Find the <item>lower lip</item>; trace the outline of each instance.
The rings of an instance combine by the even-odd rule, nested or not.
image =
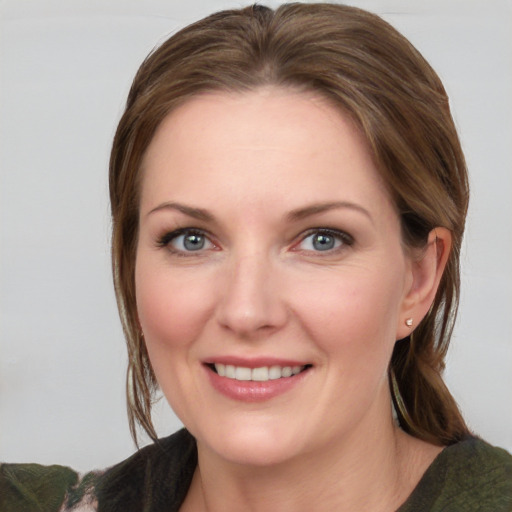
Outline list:
[[[238,381],[238,380],[220,376],[208,367],[205,366],[210,382],[216,390],[225,396],[231,399],[244,402],[262,402],[283,394],[289,391],[302,382],[311,369],[307,369],[296,375],[262,382],[258,381]]]

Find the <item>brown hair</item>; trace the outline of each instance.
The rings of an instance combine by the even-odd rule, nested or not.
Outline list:
[[[134,275],[138,230],[139,172],[144,154],[158,126],[168,113],[192,96],[205,91],[244,91],[267,85],[313,91],[324,96],[353,118],[363,132],[401,218],[404,246],[423,247],[430,231],[437,226],[447,227],[453,235],[453,247],[433,305],[412,336],[396,343],[390,366],[390,389],[402,428],[421,439],[440,444],[450,444],[465,436],[468,430],[453,398],[444,384],[441,376],[459,300],[459,255],[468,201],[468,186],[465,162],[449,108],[448,99],[440,79],[416,49],[392,27],[377,16],[356,8],[329,4],[285,4],[275,10],[256,5],[239,10],[228,10],[210,16],[179,31],[147,57],[136,75],[114,139],[110,164],[110,193],[113,223],[112,256],[115,289],[129,353],[127,388],[130,428],[135,440],[137,421],[154,440],[156,436],[151,419],[152,398],[156,383],[137,318]]]

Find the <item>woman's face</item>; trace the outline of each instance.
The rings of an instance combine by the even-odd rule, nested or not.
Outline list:
[[[399,219],[362,138],[348,118],[317,96],[279,89],[264,89],[244,94],[220,93],[197,96],[170,114],[160,126],[144,158],[140,212],[140,232],[136,263],[136,293],[139,318],[156,378],[175,412],[196,438],[200,449],[232,461],[251,464],[279,463],[367,435],[370,430],[391,422],[387,370],[395,339],[404,336],[404,300],[412,284],[411,264],[401,245]]]

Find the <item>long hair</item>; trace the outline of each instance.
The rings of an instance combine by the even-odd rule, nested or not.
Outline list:
[[[465,162],[442,83],[431,67],[414,47],[392,27],[377,16],[342,4],[284,4],[275,10],[258,5],[214,14],[179,31],[148,56],[136,75],[113,142],[110,165],[110,194],[113,224],[112,259],[115,289],[129,354],[127,389],[130,429],[135,439],[138,422],[154,440],[156,436],[151,419],[152,396],[157,385],[137,320],[134,275],[138,227],[141,162],[159,124],[173,109],[195,95],[210,91],[250,91],[267,85],[314,92],[328,99],[359,126],[400,216],[404,247],[423,247],[429,232],[438,225],[448,228],[453,236],[453,247],[435,299],[429,312],[410,337],[397,342],[390,363],[390,390],[402,428],[416,437],[438,444],[451,444],[466,435],[468,430],[455,402],[441,378],[459,299],[459,254],[464,228],[469,193]]]

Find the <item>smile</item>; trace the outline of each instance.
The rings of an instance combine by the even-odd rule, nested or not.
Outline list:
[[[215,390],[230,399],[250,403],[266,401],[288,392],[300,385],[308,376],[313,368],[313,364],[297,364],[299,361],[282,361],[280,365],[277,361],[252,361],[248,364],[236,358],[226,357],[223,362],[215,361],[204,363],[208,380]]]
[[[300,373],[306,369],[310,365],[296,366],[281,366],[275,365],[252,368],[227,364],[217,363],[210,366],[219,376],[240,381],[250,381],[265,382],[271,380],[275,380],[283,378],[291,377]]]

